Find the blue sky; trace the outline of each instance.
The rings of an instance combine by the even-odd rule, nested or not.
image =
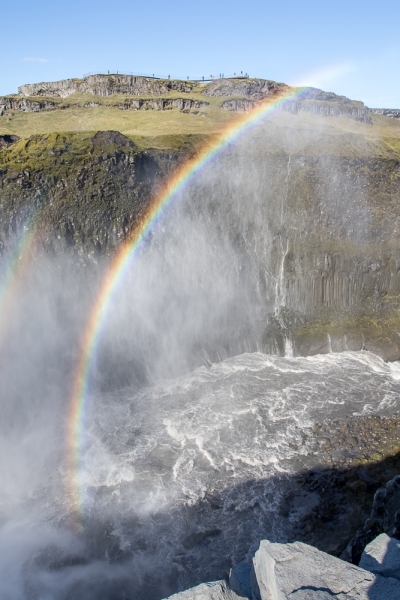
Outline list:
[[[0,61],[0,94],[15,93],[20,84],[77,77],[92,71],[114,70],[186,77],[247,71],[250,75],[295,84],[308,84],[364,101],[369,107],[400,107],[400,0],[381,3],[357,0],[329,2],[323,0],[271,1],[206,0],[194,2],[179,0],[169,1],[87,0],[63,2],[40,0],[28,1],[3,3],[1,11],[2,29],[2,57]]]

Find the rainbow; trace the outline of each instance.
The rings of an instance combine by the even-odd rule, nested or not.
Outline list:
[[[33,257],[37,230],[36,222],[31,221],[25,226],[25,230],[10,255],[6,268],[5,268],[0,281],[0,348],[3,342],[10,323],[10,314],[13,309],[13,299]]]
[[[70,499],[73,512],[80,520],[84,515],[85,492],[82,480],[82,461],[81,457],[83,445],[85,410],[89,387],[90,375],[100,336],[114,293],[147,235],[157,224],[168,206],[196,175],[222,151],[255,126],[265,117],[307,94],[308,88],[292,89],[262,104],[217,135],[196,157],[191,159],[178,169],[153,198],[141,223],[130,239],[120,250],[112,262],[103,280],[82,338],[73,380],[70,408],[67,420],[67,494]]]

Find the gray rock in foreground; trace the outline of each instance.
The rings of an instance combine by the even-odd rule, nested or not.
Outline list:
[[[390,537],[384,533],[376,538],[369,544],[365,548],[358,566],[373,573],[393,578],[400,579],[400,541]]]
[[[173,595],[169,597],[169,600],[244,600],[232,590],[225,581],[215,581],[217,582],[204,583],[179,593]]]
[[[360,564],[368,569],[355,566],[300,542],[284,544],[261,541],[259,549],[254,556],[249,580],[249,563],[240,563],[231,569],[229,586],[224,580],[200,585],[180,593],[170,596],[170,600],[242,600],[246,597],[256,600],[329,600],[333,598],[339,600],[400,600],[400,542],[384,534],[379,536],[366,548]]]
[[[400,585],[397,580],[380,576],[340,560],[303,543],[282,544],[262,541],[253,561],[253,569],[251,577],[253,600],[285,600],[292,597],[298,600],[331,600],[335,597],[339,600],[381,600],[385,599],[400,600]]]

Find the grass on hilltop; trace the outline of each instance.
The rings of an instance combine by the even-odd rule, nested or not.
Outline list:
[[[50,98],[57,105],[57,109],[33,113],[14,110],[6,112],[0,119],[0,135],[13,134],[25,138],[38,133],[50,133],[58,131],[81,131],[116,130],[126,135],[153,136],[181,134],[209,134],[224,129],[226,125],[238,119],[238,115],[220,108],[220,98],[206,98],[200,94],[181,94],[174,92],[168,95],[168,99],[179,98],[198,100],[209,102],[209,106],[199,109],[196,115],[194,112],[185,113],[174,107],[161,111],[149,109],[134,110],[130,109],[124,110],[115,107],[129,100],[142,100],[161,99],[163,96],[116,96],[102,97],[89,94],[77,94],[66,99]],[[101,105],[94,108],[84,107],[85,103],[95,103]],[[36,102],[44,98],[31,98]]]
[[[140,147],[179,148],[186,144],[201,145],[202,140],[241,120],[242,116],[221,108],[221,102],[227,98],[203,96],[199,91],[183,94],[172,90],[167,98],[189,98],[209,102],[209,105],[194,112],[185,113],[174,107],[162,111],[149,109],[133,110],[120,110],[114,106],[130,100],[160,99],[165,96],[131,96],[119,95],[104,97],[87,94],[76,94],[65,99],[51,98],[57,109],[34,113],[18,111],[7,111],[0,119],[0,135],[13,134],[25,139],[36,134],[50,134],[56,132],[93,132],[101,130],[117,130],[134,140]],[[370,156],[392,158],[400,157],[400,121],[378,115],[371,115],[373,124],[369,125],[344,116],[338,117],[319,117],[310,113],[295,115],[280,111],[260,129],[259,146],[272,152],[283,151],[292,154],[320,155],[329,154],[348,156]],[[84,107],[89,101],[100,105],[94,108]],[[257,138],[258,132],[253,129],[253,137]],[[36,101],[44,98],[31,98]]]

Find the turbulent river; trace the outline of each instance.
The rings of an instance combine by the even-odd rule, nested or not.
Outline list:
[[[304,507],[301,502],[284,517],[279,512],[280,499],[294,486],[293,474],[314,467],[323,459],[312,452],[315,422],[341,421],[351,416],[370,414],[389,415],[400,408],[400,367],[396,364],[387,364],[369,352],[347,352],[304,358],[286,358],[257,353],[246,353],[141,390],[125,389],[118,393],[90,397],[83,459],[81,528],[77,530],[70,512],[71,507],[64,485],[69,476],[62,458],[45,467],[46,476],[25,492],[11,495],[9,489],[16,482],[4,478],[0,492],[1,521],[0,540],[0,595],[4,599],[104,600],[130,598],[159,598],[201,582],[225,577],[230,567],[238,561],[249,559],[262,538],[284,541],[290,538],[292,524]],[[14,456],[2,452],[2,475],[9,478]]]

